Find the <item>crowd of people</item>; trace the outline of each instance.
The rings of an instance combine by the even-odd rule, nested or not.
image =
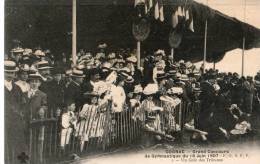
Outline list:
[[[189,104],[195,103],[199,104],[192,116],[184,125],[188,127],[193,126],[194,132],[191,137],[192,140],[216,140],[220,138],[228,139],[232,135],[240,135],[252,131],[250,119],[254,110],[260,110],[260,71],[253,77],[241,77],[236,73],[223,73],[213,69],[205,70],[198,68],[191,62],[182,60],[174,61],[172,57],[160,49],[145,57],[142,66],[138,69],[136,54],[130,51],[109,52],[106,43],[98,45],[96,54],[79,50],[76,61],[73,65],[72,60],[63,55],[63,59],[57,60],[50,50],[44,50],[40,48],[32,49],[17,47],[11,50],[10,55],[6,56],[4,64],[5,70],[5,142],[11,149],[16,147],[15,155],[25,151],[28,146],[29,121],[33,120],[56,117],[60,118],[60,145],[63,149],[69,142],[69,138],[72,134],[80,138],[81,150],[90,138],[101,138],[105,133],[105,128],[106,113],[109,105],[109,112],[114,114],[115,120],[123,111],[132,110],[131,120],[138,121],[147,131],[153,131],[171,138],[173,131],[178,131],[181,127],[176,121],[176,115],[171,111],[183,101]],[[166,123],[162,128],[162,112]],[[169,108],[162,108],[162,103]]]

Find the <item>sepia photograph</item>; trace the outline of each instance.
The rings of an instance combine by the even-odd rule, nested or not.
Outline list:
[[[0,163],[9,164],[130,164],[137,163],[160,164],[218,164],[241,163],[260,164],[260,4],[260,0],[4,0],[3,4],[4,12],[2,25],[4,29],[2,33],[3,41],[2,61],[3,65],[3,104],[3,133],[1,137],[4,141],[2,151],[4,158]]]

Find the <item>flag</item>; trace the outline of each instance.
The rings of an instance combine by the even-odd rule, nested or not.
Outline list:
[[[182,16],[185,17],[186,17],[186,15],[184,7],[182,7]]]
[[[156,20],[159,18],[159,13],[160,15],[159,10],[159,3],[160,2],[156,1],[154,12],[154,16]]]
[[[135,2],[134,7],[135,7],[139,4],[144,3],[145,5],[145,0],[135,0]]]
[[[191,24],[190,22],[189,28],[193,33],[194,31],[193,20],[192,18]]]
[[[158,19],[163,22],[164,21],[164,17],[163,6],[162,0],[156,0],[155,7],[154,16],[156,20]]]
[[[158,3],[159,5],[159,18],[162,23],[164,21],[164,17],[163,6],[162,0],[157,1],[160,3]]]
[[[186,21],[189,20],[189,10],[186,10],[185,19]]]
[[[146,0],[146,3],[148,11],[150,11],[150,10],[153,6],[153,0]]]
[[[177,12],[177,16],[183,16],[181,6],[178,6]]]
[[[178,12],[177,9],[172,15],[172,25],[174,29],[178,24],[178,14],[177,16]]]

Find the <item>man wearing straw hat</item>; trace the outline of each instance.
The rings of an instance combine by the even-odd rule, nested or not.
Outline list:
[[[25,143],[26,143],[25,136],[25,129],[24,114],[21,109],[22,99],[22,92],[19,86],[15,85],[13,80],[15,77],[18,70],[17,66],[16,68],[16,63],[12,61],[4,61],[4,71],[5,75],[4,86],[4,94],[5,115],[5,148],[6,162],[13,163],[18,163],[18,161],[17,156],[21,154],[22,153],[27,153],[28,148]],[[14,159],[10,159],[11,155],[13,155]]]
[[[72,72],[71,76],[72,80],[68,86],[65,90],[64,96],[65,98],[64,102],[69,101],[74,101],[76,106],[76,108],[75,112],[79,112],[80,109],[83,104],[83,98],[81,88],[81,86],[83,82],[85,76],[81,70],[73,69]]]

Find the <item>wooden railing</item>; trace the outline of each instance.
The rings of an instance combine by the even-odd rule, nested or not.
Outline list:
[[[60,116],[53,118],[42,118],[30,121],[29,132],[29,162],[32,164],[45,164],[53,163],[64,160],[69,160],[71,154],[76,154],[80,156],[85,156],[109,151],[121,147],[136,144],[140,144],[140,138],[143,134],[143,129],[144,123],[137,119],[133,119],[133,110],[129,108],[119,113],[113,113],[110,109],[110,105],[108,105],[104,113],[96,115],[95,119],[97,124],[93,125],[93,118],[88,118],[87,122],[83,125],[78,124],[75,129],[67,130],[65,135],[60,126]],[[161,105],[164,108],[168,108],[167,111],[171,113],[171,115],[175,117],[175,122],[176,126],[179,126],[179,130],[182,131],[184,123],[187,122],[190,117],[193,117],[193,112],[197,106],[193,104],[183,102],[174,108],[170,109],[166,106]],[[82,144],[82,137],[80,134],[80,130],[83,126],[84,129],[90,129],[95,133],[88,134],[88,141]],[[161,128],[162,132],[167,122],[166,116],[170,113],[163,112],[160,114],[161,120]],[[61,135],[66,136],[63,139],[64,146],[61,145]]]

